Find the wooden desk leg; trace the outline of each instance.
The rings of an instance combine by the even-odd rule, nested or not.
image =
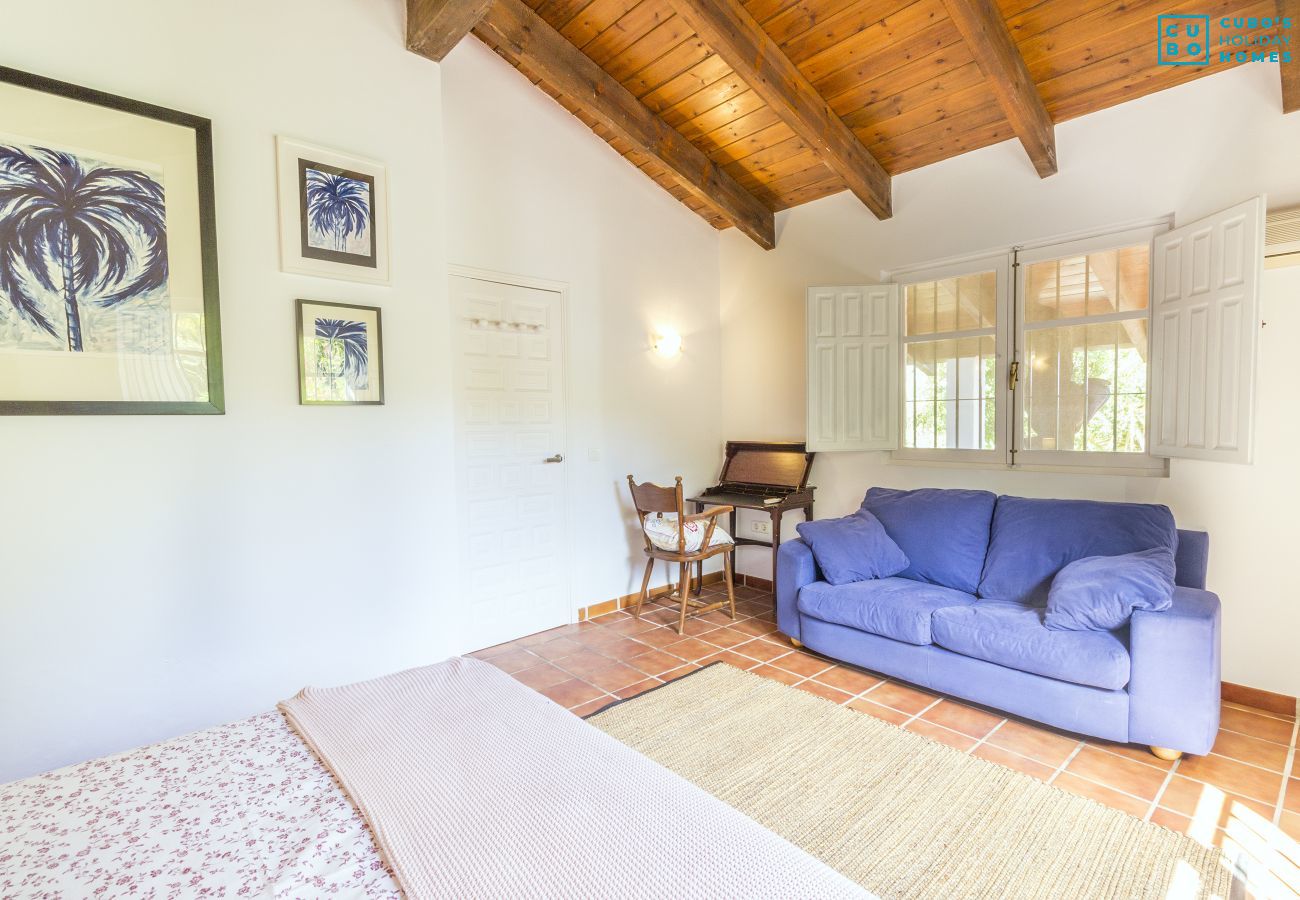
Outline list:
[[[703,558],[697,564],[697,577],[695,580],[693,594],[698,597],[702,595],[704,571],[703,570]],[[698,502],[694,504],[696,514],[704,511],[705,504]]]
[[[775,598],[778,568],[778,554],[781,537],[781,522],[782,514],[779,509],[771,511],[770,516],[772,524],[772,590],[773,598]]]
[[[733,581],[738,578],[736,566],[737,558],[736,544],[734,542],[737,538],[737,512],[734,508],[729,515],[729,534],[733,540],[732,550],[730,551],[731,565],[731,570],[733,574]]]
[[[804,508],[806,520],[810,522],[814,520],[813,511],[813,505],[814,504],[810,503]]]

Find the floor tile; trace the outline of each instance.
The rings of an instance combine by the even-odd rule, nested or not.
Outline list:
[[[882,678],[842,666],[835,666],[818,674],[815,679],[823,684],[834,687],[852,694],[858,694],[882,682]]]
[[[895,725],[903,725],[911,716],[887,706],[883,706],[864,698],[856,698],[847,703],[848,707],[891,723]]]
[[[621,621],[613,622],[603,627],[627,637],[633,637],[640,633],[660,627],[655,623],[629,617]]]
[[[761,664],[757,661],[740,655],[731,651],[723,650],[697,660],[698,664],[703,667],[718,662],[722,662],[735,668],[748,670]]]
[[[729,626],[738,631],[758,636],[775,632],[775,625],[761,620],[752,618],[737,622]]]
[[[794,673],[765,664],[750,670],[757,674],[790,685],[798,684],[804,677]]]
[[[586,649],[586,645],[567,637],[558,637],[547,642],[528,646],[528,650],[543,659],[554,661],[571,655],[579,651]]]
[[[655,687],[663,684],[663,682],[656,678],[650,678],[614,691],[614,695],[621,699],[626,699],[640,694]]]
[[[522,683],[536,690],[568,680],[574,676],[548,663],[542,663],[513,673],[513,677]]]
[[[1184,815],[1192,816],[1202,809],[1210,810],[1207,814],[1216,816],[1219,826],[1223,825],[1234,804],[1241,804],[1266,817],[1271,817],[1274,808],[1271,804],[1242,796],[1175,773],[1158,802],[1161,806]]]
[[[616,702],[615,698],[608,696],[604,696],[600,698],[577,706],[570,709],[573,714],[581,718],[592,714],[604,708],[614,702]]]
[[[1178,770],[1179,774],[1212,784],[1226,790],[1269,803],[1276,803],[1282,779],[1280,773],[1276,773],[1227,758],[1211,754],[1203,757],[1185,757],[1181,762]]]
[[[1246,734],[1285,745],[1290,744],[1294,727],[1293,722],[1233,707],[1225,706],[1221,707],[1220,724],[1221,728]]]
[[[1157,824],[1181,833],[1186,833],[1192,824],[1192,818],[1160,807],[1157,807],[1151,814],[1150,821]]]
[[[832,665],[830,661],[822,659],[800,651],[796,651],[780,657],[774,661],[772,665],[802,676],[809,677],[824,671]]]
[[[735,646],[729,649],[754,659],[769,663],[792,652],[791,647],[771,643],[761,639],[752,638],[746,643]]]
[[[696,671],[701,667],[693,663],[687,663],[677,668],[656,676],[665,682],[671,681],[689,674],[694,671]]]
[[[1079,739],[1058,734],[1010,718],[997,730],[988,737],[988,743],[1056,768],[1064,762],[1079,744]]]
[[[719,648],[696,638],[680,638],[675,642],[667,645],[662,648],[667,652],[688,661],[694,661],[717,652]]]
[[[989,734],[1004,718],[999,716],[961,704],[949,699],[944,699],[937,705],[923,712],[922,718],[979,740]]]
[[[540,689],[539,692],[563,706],[570,708],[604,696],[605,692],[580,679],[576,678]]]
[[[524,649],[515,647],[493,656],[485,661],[510,674],[543,662],[541,658]]]
[[[1167,771],[1173,767],[1174,762],[1170,760],[1163,760],[1152,753],[1149,746],[1116,743],[1095,738],[1087,737],[1087,743],[1091,746],[1098,747],[1112,754],[1123,757],[1147,766]]]
[[[753,636],[746,633],[736,631],[727,627],[722,627],[709,631],[704,639],[709,643],[723,649],[733,649],[740,645],[754,640]]]
[[[1279,824],[1283,832],[1296,841],[1300,841],[1300,813],[1283,810]]]
[[[1053,785],[1080,796],[1087,797],[1139,817],[1144,816],[1150,804],[1146,801],[1127,795],[1112,788],[1095,783],[1067,772],[1062,772],[1052,781]]]
[[[649,649],[627,659],[627,664],[640,671],[650,675],[655,676],[681,666],[684,660],[676,656],[661,650]]]
[[[937,700],[938,696],[895,682],[887,681],[869,691],[866,697],[874,702],[889,706],[910,715],[917,714]]]
[[[1281,773],[1287,763],[1289,748],[1276,743],[1228,731],[1220,731],[1212,750],[1216,754],[1263,767]]]
[[[1288,781],[1288,785],[1283,805],[1285,809],[1296,813],[1300,813],[1300,778],[1291,777]]]
[[[1032,776],[1042,781],[1047,781],[1055,771],[1053,767],[986,742],[972,750],[973,755]]]
[[[796,688],[831,701],[838,704],[842,704],[851,699],[853,694],[820,683],[812,679],[797,683]]]
[[[976,740],[967,736],[922,719],[913,719],[904,726],[906,730],[912,731],[955,748],[964,752],[969,750],[976,744]]]
[[[1153,801],[1168,776],[1165,771],[1108,752],[1086,744],[1070,761],[1065,771],[1108,786],[1149,801]]]

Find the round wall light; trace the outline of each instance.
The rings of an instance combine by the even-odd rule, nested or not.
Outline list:
[[[663,328],[651,337],[651,347],[657,355],[666,358],[673,358],[680,354],[682,349],[682,337],[672,329]]]

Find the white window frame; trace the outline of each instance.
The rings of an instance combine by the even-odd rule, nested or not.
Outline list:
[[[899,298],[900,344],[898,365],[899,373],[898,398],[899,434],[898,447],[891,454],[894,459],[921,462],[993,466],[1006,464],[1008,459],[1006,406],[1002,381],[1007,370],[1010,349],[1009,330],[1001,326],[1010,308],[1008,298],[1011,287],[1010,257],[1004,252],[923,268],[909,269],[895,281],[901,288]],[[905,369],[907,343],[924,343],[960,337],[984,336],[991,332],[994,336],[997,372],[995,402],[995,448],[989,450],[938,448],[908,448],[903,446],[906,403]],[[982,329],[909,336],[902,325],[906,320],[906,286],[981,273],[995,272],[997,325],[992,329]]]
[[[1168,470],[1168,459],[1151,456],[1151,389],[1152,373],[1150,358],[1152,342],[1150,320],[1151,277],[1148,271],[1148,304],[1141,316],[1148,324],[1147,387],[1147,419],[1144,431],[1145,451],[1138,453],[1066,450],[1021,450],[1025,374],[1020,376],[1020,388],[1010,392],[1011,410],[1010,444],[1012,465],[1026,470],[1111,471],[1121,474],[1165,474]],[[1034,263],[1097,253],[1145,244],[1148,248],[1150,265],[1154,265],[1154,256],[1150,252],[1155,236],[1167,229],[1167,225],[1141,227],[1101,234],[1087,238],[1040,244],[1018,250],[1016,256],[1011,360],[1018,362],[1022,373],[1026,368],[1025,336],[1028,331],[1092,322],[1139,318],[1132,313],[1117,313],[1104,317],[1085,317],[1053,320],[1043,323],[1028,324],[1025,307],[1025,281],[1027,268]]]
[[[1037,241],[1005,249],[882,272],[882,281],[908,285],[991,271],[997,272],[998,322],[996,329],[996,351],[999,370],[995,407],[997,444],[993,450],[903,448],[905,343],[939,340],[959,335],[954,333],[900,337],[898,402],[899,446],[891,452],[891,459],[904,464],[996,468],[1016,470],[1151,476],[1168,476],[1169,459],[1152,455],[1151,355],[1150,300],[1145,315],[1148,321],[1148,398],[1144,453],[1060,450],[1019,451],[1023,391],[1010,388],[1011,362],[1020,363],[1025,331],[1024,306],[1024,269],[1029,263],[1134,246],[1146,242],[1150,247],[1155,237],[1172,227],[1172,216],[1162,218]],[[899,322],[905,321],[905,290],[899,290]],[[1127,312],[1115,318],[1133,318]],[[1072,320],[1059,320],[1053,327]],[[975,332],[960,332],[969,337]]]

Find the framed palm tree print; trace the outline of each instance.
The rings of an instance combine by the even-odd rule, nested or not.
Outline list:
[[[386,175],[383,164],[284,137],[277,137],[282,269],[289,272],[376,283],[388,283],[388,235]]]
[[[297,319],[300,403],[304,405],[382,405],[384,401],[381,314],[379,308],[305,300],[297,300]]]
[[[208,119],[0,67],[0,302],[0,414],[208,414],[224,412],[216,251],[211,129]]]

